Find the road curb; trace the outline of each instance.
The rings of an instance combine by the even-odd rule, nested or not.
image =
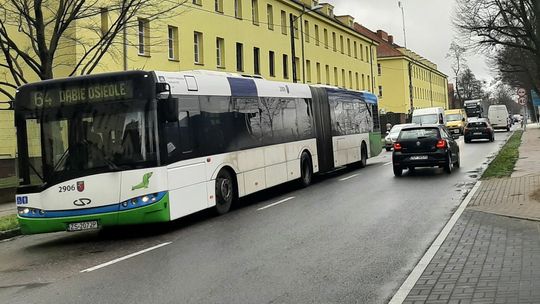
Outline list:
[[[0,231],[0,240],[3,240],[11,238],[16,236],[21,235],[21,231],[20,228],[17,228],[13,229],[4,231]]]
[[[415,267],[401,286],[389,302],[389,304],[402,304],[412,289],[443,243],[450,232],[480,186],[481,182],[479,179],[462,202],[456,211],[452,216]]]

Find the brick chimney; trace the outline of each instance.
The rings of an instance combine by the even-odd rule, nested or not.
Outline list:
[[[390,44],[394,44],[394,37],[391,35],[388,36],[388,41]]]
[[[377,33],[376,33],[378,37],[385,41],[388,41],[388,35],[385,31],[381,30],[377,30]]]

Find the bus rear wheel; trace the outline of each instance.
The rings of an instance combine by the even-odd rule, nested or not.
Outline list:
[[[300,184],[302,187],[306,187],[310,185],[312,181],[313,173],[313,168],[311,158],[308,153],[304,152],[303,152],[301,156],[300,166],[301,174],[300,180]]]
[[[359,167],[362,168],[366,167],[367,165],[367,148],[365,144],[366,143],[362,143],[361,148],[361,159],[359,163]]]
[[[234,180],[231,174],[228,170],[221,170],[218,174],[215,185],[216,203],[215,209],[217,214],[221,215],[227,213],[230,209],[235,199],[236,195],[236,189]]]

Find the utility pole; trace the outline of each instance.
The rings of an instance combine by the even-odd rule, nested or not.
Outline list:
[[[404,39],[404,47],[407,48],[406,30],[405,25],[404,7],[402,3],[402,1],[398,1],[398,5],[401,10],[402,14],[402,23]]]

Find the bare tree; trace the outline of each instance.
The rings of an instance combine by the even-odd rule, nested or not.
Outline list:
[[[461,71],[467,67],[466,65],[467,61],[465,57],[466,49],[462,46],[457,43],[458,42],[453,41],[446,56],[446,58],[450,59],[452,62],[451,68],[455,78],[456,82],[455,81],[456,86],[455,91],[456,91],[459,103],[462,105],[463,101],[460,95],[460,91],[458,85],[458,79]]]
[[[483,99],[487,96],[484,90],[484,83],[480,80],[478,80],[472,71],[467,67],[459,76],[457,82],[459,86],[461,92],[459,94],[466,100],[479,99]]]
[[[536,0],[458,0],[457,11],[455,23],[465,38],[470,40],[481,50],[485,51],[491,55],[503,48],[522,54],[522,56],[528,56],[533,59],[533,67],[536,75],[540,75],[540,1]],[[534,89],[539,92],[540,84],[540,80],[531,74],[527,76]]]
[[[163,18],[172,17],[187,0],[112,0],[103,2],[95,0],[0,0],[0,75],[5,79],[0,79],[0,93],[13,100],[13,92],[17,87],[29,82],[30,79],[53,79],[56,68],[61,67],[71,76],[92,73],[105,55],[121,51],[124,45],[131,44],[126,36],[129,28],[137,26],[138,17],[149,22]],[[74,50],[79,52],[74,57]],[[76,58],[71,61],[66,58]],[[83,35],[80,31],[86,31]]]

